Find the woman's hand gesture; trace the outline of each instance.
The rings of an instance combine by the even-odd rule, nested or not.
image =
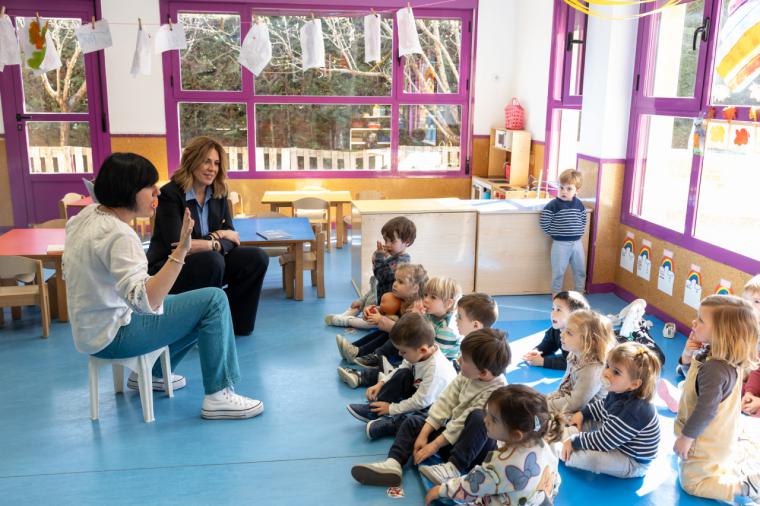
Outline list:
[[[191,249],[191,236],[194,225],[194,221],[191,216],[190,210],[186,208],[183,218],[179,242],[172,244],[176,246],[175,252],[180,254],[184,257]]]

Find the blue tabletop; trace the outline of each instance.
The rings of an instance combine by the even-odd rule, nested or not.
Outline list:
[[[315,241],[315,236],[308,218],[278,218],[240,218],[232,220],[235,230],[239,232],[241,243],[252,244],[258,243],[267,244],[279,242],[286,242]]]

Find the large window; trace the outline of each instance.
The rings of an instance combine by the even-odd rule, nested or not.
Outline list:
[[[188,48],[164,55],[169,167],[177,167],[181,150],[190,138],[204,134],[218,138],[229,152],[231,177],[273,177],[388,176],[418,174],[460,175],[465,173],[468,119],[472,0],[454,0],[453,10],[439,11],[415,7],[416,24],[423,53],[398,58],[396,48],[395,10],[375,8],[381,20],[381,59],[365,64],[364,17],[370,13],[369,6],[359,10],[347,0],[330,2],[339,9],[319,13],[309,3],[300,7],[290,2],[280,10],[269,3],[265,11],[252,4],[224,4],[224,9],[207,2],[161,0],[161,11],[184,25]],[[257,78],[237,62],[241,41],[255,23],[266,23],[272,45],[272,59]],[[303,69],[300,29],[314,18],[321,21],[325,53],[325,68]]]
[[[754,190],[760,183],[760,141],[757,121],[748,121],[760,111],[760,83],[756,39],[760,24],[760,2],[730,2],[726,0],[690,0],[643,19],[639,26],[639,40],[632,105],[623,222],[647,232],[748,272],[760,271],[760,214],[754,201]]]

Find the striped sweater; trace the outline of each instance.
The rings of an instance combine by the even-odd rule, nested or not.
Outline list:
[[[425,315],[428,320],[432,323],[435,331],[435,341],[441,351],[449,360],[454,361],[459,357],[460,351],[460,345],[462,338],[451,324],[453,313],[448,313],[440,318],[430,314]]]
[[[575,196],[572,201],[564,201],[558,198],[554,199],[547,204],[542,211],[540,217],[540,225],[543,231],[557,241],[575,241],[580,239],[585,231],[587,219],[586,209],[580,200]]]
[[[621,394],[610,392],[605,399],[592,402],[582,410],[584,420],[592,419],[602,424],[598,430],[582,432],[573,438],[572,445],[574,450],[591,450],[603,452],[617,450],[641,463],[648,463],[656,457],[660,440],[660,429],[658,415],[651,401],[637,398],[629,391]]]

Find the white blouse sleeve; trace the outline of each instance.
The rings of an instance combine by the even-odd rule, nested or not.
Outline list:
[[[151,306],[147,293],[145,283],[149,279],[147,258],[141,245],[136,237],[121,234],[114,238],[109,244],[106,249],[103,260],[114,281],[115,290],[133,312],[144,314],[163,314],[163,304],[155,311]]]

